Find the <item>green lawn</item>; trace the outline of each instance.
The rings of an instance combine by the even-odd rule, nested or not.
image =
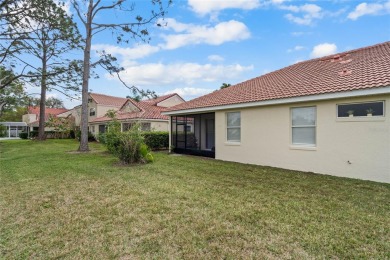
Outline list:
[[[155,164],[123,167],[98,144],[91,144],[93,151],[88,154],[78,154],[73,152],[79,145],[73,140],[51,140],[41,143],[33,141],[0,141],[0,259],[49,258],[93,259],[134,259],[167,258],[206,259],[279,258],[308,259],[314,258],[353,259],[359,258],[390,259],[390,185],[265,167],[224,162],[196,157],[169,155],[165,153],[155,153]]]

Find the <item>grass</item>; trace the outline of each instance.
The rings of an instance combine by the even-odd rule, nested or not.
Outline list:
[[[71,140],[50,140],[43,143],[25,140],[17,141],[0,141],[0,259],[53,258],[80,259],[174,259],[178,258],[195,259],[207,259],[222,258],[230,259],[267,258],[311,259],[315,258],[352,259],[361,258],[390,259],[390,185],[258,166],[238,164],[188,156],[172,156],[165,153],[155,153],[155,164],[128,166],[118,166],[116,159],[110,155],[98,144],[91,144],[93,152],[86,154],[72,153],[79,145]]]

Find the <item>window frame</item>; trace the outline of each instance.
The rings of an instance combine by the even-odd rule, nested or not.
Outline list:
[[[385,100],[376,100],[374,101],[364,101],[358,102],[344,103],[336,104],[336,118],[339,119],[349,119],[358,118],[362,119],[374,117],[372,118],[384,118],[385,116]],[[382,115],[374,115],[370,116],[366,115],[367,116],[361,116],[355,115],[351,117],[347,116],[339,116],[339,106],[348,105],[370,104],[371,103],[382,103]]]
[[[140,127],[142,132],[143,131],[147,132],[151,131],[151,122],[141,122]]]
[[[290,109],[290,143],[291,147],[300,148],[309,148],[315,149],[317,146],[317,106],[315,105],[310,105],[306,106],[302,106],[292,107]],[[293,125],[293,110],[296,109],[301,109],[304,108],[313,108],[315,109],[314,118],[314,125]],[[293,132],[294,127],[295,129],[300,128],[313,128],[314,130],[314,144],[304,143],[294,143]]]
[[[232,143],[237,144],[241,143],[241,111],[230,111],[232,112],[227,112],[225,113],[226,125],[226,132],[225,130],[226,136],[226,142],[228,143]],[[240,125],[238,126],[229,126],[228,123],[228,114],[233,114],[238,112],[240,120]],[[230,129],[239,129],[240,131],[240,133],[239,140],[229,140],[228,137],[228,130]]]
[[[89,109],[89,116],[96,116],[96,108],[92,107]]]

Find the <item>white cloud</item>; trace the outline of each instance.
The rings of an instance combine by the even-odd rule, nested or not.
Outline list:
[[[114,55],[119,55],[123,56],[124,59],[131,59],[129,60],[139,59],[150,55],[159,51],[161,48],[157,46],[152,46],[147,44],[137,45],[132,48],[123,48],[118,46],[106,44],[97,44],[92,46],[92,50],[101,51],[105,51],[110,54]]]
[[[120,76],[128,85],[145,86],[156,86],[189,85],[207,82],[220,82],[235,78],[242,74],[242,73],[253,69],[253,66],[243,66],[238,64],[228,65],[196,64],[198,63],[176,63],[172,64],[152,63],[147,64],[140,64],[126,67],[125,71],[121,72]],[[112,79],[108,74],[105,78]]]
[[[246,39],[250,37],[250,33],[246,25],[240,22],[233,20],[226,22],[222,22],[214,26],[215,27],[200,26],[189,24],[184,24],[178,23],[173,19],[169,19],[167,26],[167,29],[171,29],[177,32],[183,32],[180,34],[163,35],[161,36],[166,42],[163,46],[164,49],[174,49],[188,45],[202,44],[203,43],[213,45],[220,45],[226,42],[234,41],[238,41]]]
[[[260,6],[260,1],[258,0],[203,0],[188,0],[188,3],[192,10],[196,13],[203,16],[207,14],[212,13],[218,12],[225,9],[232,8],[246,10],[251,10],[256,8]]]
[[[360,17],[366,15],[378,15],[383,14],[390,13],[390,1],[386,1],[388,2],[382,4],[378,3],[372,3],[366,4],[368,3],[362,3],[356,6],[355,10],[350,13],[349,13],[347,17],[352,20],[356,20]]]
[[[305,47],[303,46],[298,45],[293,48],[287,50],[288,53],[296,51],[299,51],[305,49]]]
[[[335,44],[331,43],[324,43],[314,46],[314,47],[311,53],[311,57],[313,58],[317,58],[329,55],[334,54],[337,52],[337,47]]]
[[[218,55],[209,55],[208,58],[209,61],[220,62],[224,61],[224,58]]]
[[[285,15],[285,18],[294,23],[301,25],[311,25],[315,19],[319,19],[323,18],[324,15],[320,6],[313,4],[307,4],[300,6],[291,5],[285,6],[287,5],[280,5],[277,7],[283,10],[287,10],[294,13],[301,13],[301,16],[298,16],[291,13]]]
[[[270,1],[274,4],[281,4],[287,0],[272,0]]]
[[[172,93],[176,93],[180,95],[182,97],[186,99],[188,99],[204,95],[209,93],[213,91],[212,89],[200,88],[189,87],[185,87],[183,88],[176,88],[172,90],[170,90],[162,94],[163,95],[171,94]]]
[[[72,14],[72,13],[70,9],[71,4],[69,0],[65,1],[55,0],[54,1],[57,5],[61,6],[61,8],[65,11],[67,15],[71,16]]]

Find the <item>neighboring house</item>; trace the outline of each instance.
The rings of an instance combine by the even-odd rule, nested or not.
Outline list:
[[[171,129],[170,142],[176,152],[181,153],[207,155],[222,160],[261,165],[383,182],[390,183],[390,41],[377,45],[298,63],[227,88],[222,89],[168,109],[164,114],[171,117]]]
[[[142,130],[147,131],[153,130],[158,131],[169,131],[169,117],[161,114],[163,112],[169,107],[183,103],[184,101],[178,94],[174,93],[169,95],[161,96],[155,99],[145,100],[138,102],[131,99],[125,99],[125,100],[120,107],[116,115],[121,125],[121,130],[124,131],[128,129],[136,122],[140,123]],[[94,134],[104,133],[106,129],[106,124],[113,119],[106,116],[105,115],[108,110],[105,110],[104,116],[96,117],[89,121],[89,130]]]
[[[38,107],[28,107],[27,110],[27,114],[23,115],[22,117],[22,121],[26,123],[29,129],[29,131],[38,130],[39,126],[39,120],[40,108]],[[67,109],[63,108],[45,108],[45,122],[47,122],[51,116],[52,116],[56,117],[57,115],[62,114],[68,111]],[[45,131],[47,131],[54,130],[49,127],[45,127]]]
[[[108,110],[113,110],[117,111],[127,100],[126,98],[116,97],[102,94],[94,93],[89,93],[88,104],[88,123],[96,119],[96,118],[104,116]],[[81,104],[71,109],[57,115],[59,117],[66,117],[72,115],[75,119],[75,126],[80,128],[81,116]]]

